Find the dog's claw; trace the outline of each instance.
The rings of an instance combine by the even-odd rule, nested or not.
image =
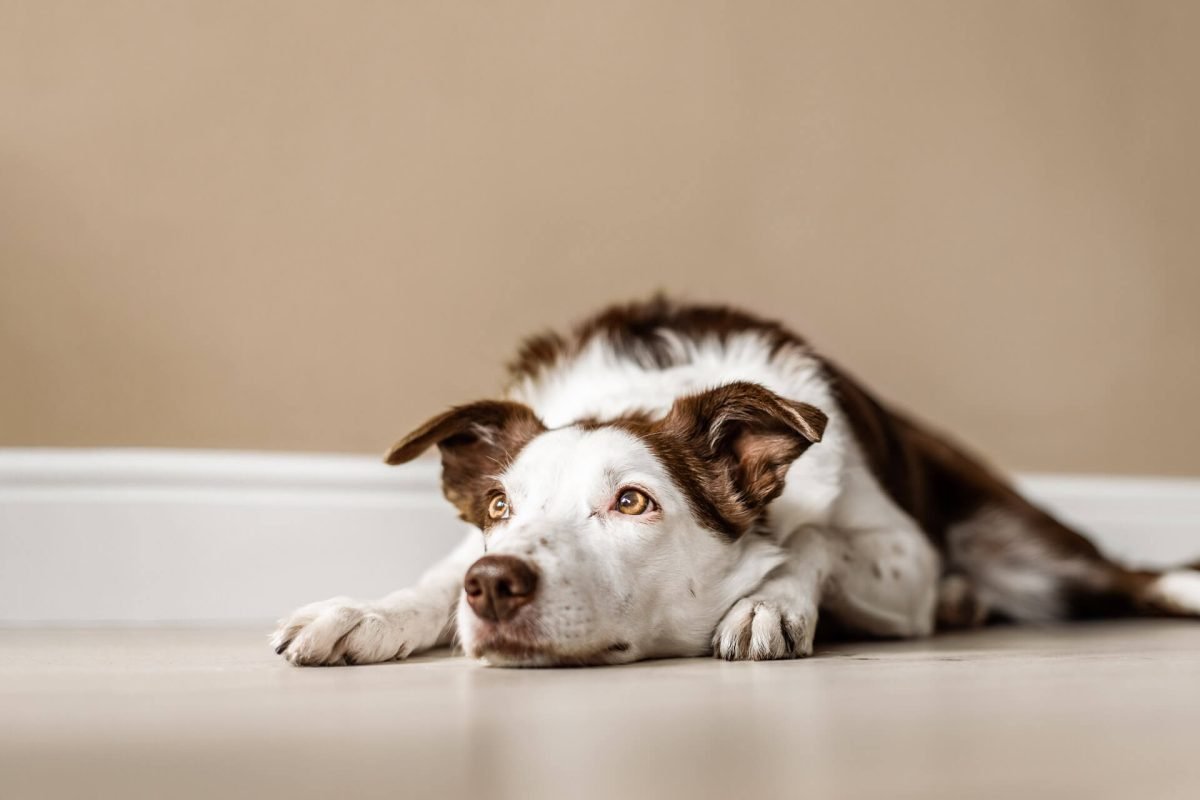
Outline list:
[[[718,626],[713,639],[713,653],[730,661],[786,659],[809,656],[812,651],[812,636],[816,621],[815,614],[810,616],[776,601],[750,597],[742,599],[730,611]]]

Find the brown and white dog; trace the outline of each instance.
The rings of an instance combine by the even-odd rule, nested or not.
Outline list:
[[[467,654],[500,665],[611,664],[656,657],[714,655],[729,659],[777,659],[810,655],[819,614],[850,630],[881,637],[920,637],[944,627],[975,626],[995,617],[1025,622],[1127,614],[1200,615],[1200,572],[1185,569],[1164,573],[1130,570],[1107,559],[1089,541],[1022,497],[1009,483],[954,444],[884,404],[785,327],[728,308],[675,305],[657,300],[605,311],[565,337],[550,334],[527,341],[514,364],[507,397],[452,408],[400,440],[386,456],[391,465],[407,462],[435,445],[441,450],[444,493],[471,528],[464,542],[413,586],[371,603],[338,598],[305,606],[283,621],[272,639],[277,651],[298,666],[392,661],[457,639]]]

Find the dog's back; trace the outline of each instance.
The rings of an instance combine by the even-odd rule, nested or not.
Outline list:
[[[846,471],[864,467],[876,487],[917,523],[941,554],[942,574],[938,600],[938,622],[943,628],[978,624],[992,616],[1031,621],[1129,614],[1200,614],[1200,573],[1191,570],[1161,573],[1126,568],[1107,559],[1090,541],[1023,497],[1006,479],[950,439],[882,402],[843,369],[816,353],[802,338],[779,324],[728,307],[681,305],[658,299],[611,308],[576,327],[570,335],[546,334],[528,340],[510,366],[510,398],[529,404],[551,428],[586,421],[608,422],[631,417],[659,418],[682,395],[734,381],[756,382],[785,397],[820,407],[829,417],[825,440],[794,465],[784,503],[809,504],[807,523],[825,523],[816,509],[822,497],[839,493],[842,505],[871,501],[847,491]]]

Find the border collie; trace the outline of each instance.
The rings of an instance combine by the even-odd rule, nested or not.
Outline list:
[[[466,654],[496,665],[584,665],[710,654],[730,660],[784,659],[811,655],[819,618],[856,633],[883,637],[924,637],[939,629],[979,626],[992,619],[1029,622],[1116,615],[1200,615],[1200,573],[1189,568],[1162,573],[1129,569],[1106,558],[1090,541],[1020,495],[1004,478],[944,436],[886,404],[782,325],[725,307],[679,305],[656,299],[604,311],[565,336],[550,334],[530,339],[518,353],[504,399],[473,402],[441,413],[396,443],[385,458],[390,465],[408,462],[436,445],[442,458],[444,494],[470,528],[463,543],[412,586],[370,603],[337,598],[305,606],[281,622],[271,644],[296,665],[360,664],[395,660],[457,640]]]

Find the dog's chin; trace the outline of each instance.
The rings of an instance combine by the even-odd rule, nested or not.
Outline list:
[[[511,631],[489,625],[487,630],[475,630],[465,650],[468,656],[479,659],[491,666],[504,667],[547,667],[612,665],[636,660],[637,656],[628,642],[619,642],[588,648],[566,650],[538,637],[534,637],[521,630]]]

